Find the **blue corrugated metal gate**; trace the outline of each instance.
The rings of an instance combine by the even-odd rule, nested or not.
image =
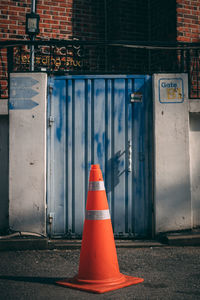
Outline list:
[[[152,205],[151,146],[152,116],[151,81],[150,76],[114,76],[76,76],[56,77],[49,79],[48,116],[48,173],[47,196],[48,231],[51,236],[76,236],[82,233],[83,226],[89,174],[91,164],[100,164],[103,173],[115,236],[128,237],[146,237],[151,234]]]

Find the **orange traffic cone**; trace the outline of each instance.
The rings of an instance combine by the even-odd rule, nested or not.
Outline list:
[[[124,275],[119,271],[118,261],[117,256],[113,233],[109,210],[104,184],[101,171],[99,165],[92,165],[90,173],[88,194],[87,201],[82,243],[80,257],[79,270],[78,275],[73,278],[56,282],[60,285],[87,291],[98,293],[102,293],[117,289],[142,282],[143,282],[143,279]]]

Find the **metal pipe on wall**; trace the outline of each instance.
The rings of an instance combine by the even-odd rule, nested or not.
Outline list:
[[[34,51],[35,53],[34,49],[34,45],[31,45],[30,52],[30,71],[34,71],[34,53],[35,55]],[[36,11],[36,0],[32,0],[31,5],[31,13],[35,13]],[[33,36],[35,35],[31,36],[31,41],[34,41],[35,40],[35,36]]]

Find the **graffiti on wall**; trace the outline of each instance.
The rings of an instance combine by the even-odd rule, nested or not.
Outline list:
[[[86,53],[80,46],[61,47],[55,46],[40,46],[34,49],[34,60],[35,70],[42,70],[59,71],[82,69],[88,66],[88,61]],[[20,65],[22,70],[23,69],[29,68],[30,62],[30,49],[23,49],[17,48],[14,54],[14,64],[18,70]]]

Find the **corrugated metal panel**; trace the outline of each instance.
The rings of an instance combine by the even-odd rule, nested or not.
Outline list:
[[[49,132],[49,149],[48,212],[53,218],[53,223],[49,229],[53,235],[65,235],[70,233],[81,234],[83,227],[89,173],[91,164],[100,164],[104,178],[114,231],[118,235],[147,235],[151,230],[151,203],[150,180],[149,129],[151,102],[150,78],[146,76],[73,76],[69,77],[55,78],[49,83],[53,88],[52,94],[49,100],[49,116],[53,116],[55,121]],[[130,95],[135,91],[143,94],[143,103],[130,103]],[[132,172],[127,172],[131,157]],[[130,144],[132,149],[132,156],[129,155]]]

